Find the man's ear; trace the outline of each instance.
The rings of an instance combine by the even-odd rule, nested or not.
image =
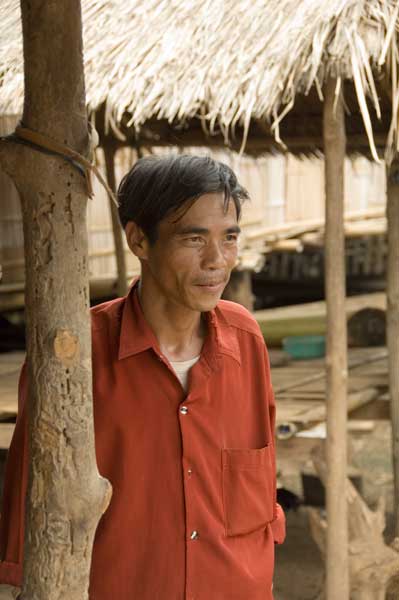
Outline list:
[[[147,238],[141,228],[133,221],[130,221],[126,224],[125,231],[128,245],[130,249],[139,259],[144,260],[148,259],[148,250],[149,244]]]

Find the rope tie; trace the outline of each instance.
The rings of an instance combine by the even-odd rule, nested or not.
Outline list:
[[[2,139],[9,140],[15,136],[28,145],[49,153],[63,158],[77,168],[79,172],[83,172],[86,182],[88,194],[91,199],[94,196],[91,177],[93,173],[104,188],[112,201],[118,208],[118,203],[115,195],[103,177],[97,166],[79,153],[58,142],[24,126],[18,125],[13,135]]]

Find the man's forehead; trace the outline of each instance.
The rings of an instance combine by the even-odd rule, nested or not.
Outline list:
[[[189,201],[175,212],[168,215],[164,221],[176,231],[189,225],[200,225],[203,223],[225,223],[232,224],[237,223],[237,210],[234,202],[231,197],[226,201],[223,192],[216,194],[206,194],[192,201]]]

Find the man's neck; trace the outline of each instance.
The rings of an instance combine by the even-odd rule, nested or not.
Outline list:
[[[138,290],[139,301],[145,318],[156,336],[162,353],[171,361],[184,361],[196,357],[200,354],[206,333],[206,325],[202,313],[189,310],[177,304],[168,301],[162,295],[156,294],[144,283],[140,280]]]

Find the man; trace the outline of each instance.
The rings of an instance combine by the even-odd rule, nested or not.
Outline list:
[[[271,600],[275,543],[282,543],[285,533],[284,514],[276,502],[274,445],[273,436],[275,409],[266,348],[257,323],[242,306],[219,300],[236,262],[241,202],[248,197],[230,168],[209,158],[177,156],[140,159],[126,176],[119,187],[120,215],[130,249],[141,262],[141,275],[126,297],[103,304],[92,309],[94,416],[97,460],[100,473],[109,479],[114,489],[111,504],[98,525],[93,551],[90,584],[90,600]],[[23,450],[25,422],[22,408],[8,462],[1,537],[0,581],[18,585],[22,576],[23,502],[26,486],[26,454]],[[23,374],[20,387],[21,406],[26,396],[27,381]]]

